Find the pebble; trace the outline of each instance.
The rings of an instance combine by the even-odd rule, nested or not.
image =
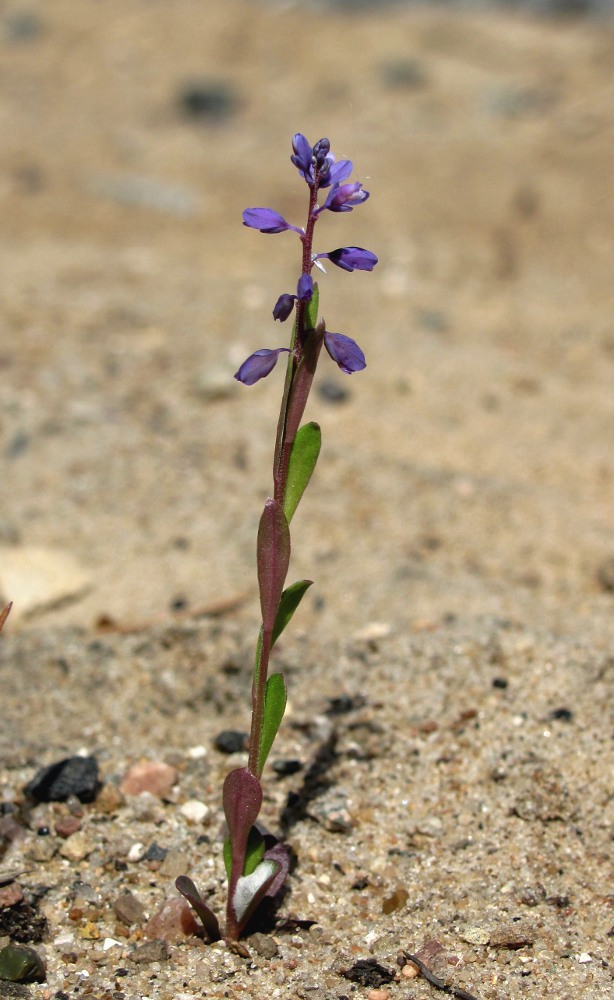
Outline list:
[[[232,754],[246,750],[249,737],[247,733],[231,730],[223,730],[214,738],[214,746],[220,752],[226,754]]]
[[[534,943],[536,935],[535,930],[531,924],[526,921],[518,920],[497,928],[490,934],[490,947],[516,950]]]
[[[77,862],[84,860],[90,854],[94,851],[95,845],[88,835],[82,831],[78,831],[67,838],[60,848],[59,852],[61,856],[70,861]]]
[[[403,888],[397,888],[390,897],[383,900],[382,905],[382,914],[387,915],[404,907],[408,900],[410,894]]]
[[[237,110],[239,102],[233,88],[226,81],[216,80],[205,80],[192,82],[184,85],[178,95],[178,103],[184,115],[191,119],[209,123],[217,123],[229,119]]]
[[[75,816],[67,816],[65,817],[60,817],[55,824],[55,831],[57,835],[64,839],[69,837],[80,830],[81,826],[81,820]]]
[[[345,387],[334,380],[325,378],[317,384],[316,392],[320,399],[331,404],[336,405],[346,402],[350,396],[350,390]]]
[[[11,883],[0,888],[0,908],[10,907],[20,902],[23,898],[23,891],[21,885],[17,882],[11,882]]]
[[[82,802],[93,802],[100,787],[97,759],[93,756],[75,756],[60,760],[40,770],[24,789],[26,795],[38,802],[66,801],[70,796],[75,796]]]
[[[12,616],[18,619],[56,606],[69,600],[74,600],[83,595],[91,586],[91,577],[71,555],[61,549],[23,546],[0,547],[0,594],[8,594],[13,602]]]
[[[139,946],[128,956],[131,961],[136,964],[149,964],[155,962],[163,962],[169,959],[169,950],[166,941],[162,940],[151,940]]]
[[[490,932],[483,928],[474,926],[470,926],[459,932],[461,939],[473,945],[487,945],[490,940]]]
[[[125,804],[125,800],[119,788],[114,784],[110,782],[103,786],[96,799],[96,804],[97,810],[107,815],[115,813]]]
[[[170,765],[160,761],[141,761],[130,767],[120,785],[120,789],[124,794],[136,796],[146,792],[159,798],[163,798],[169,794],[177,779],[177,770]]]
[[[32,982],[41,982],[45,980],[46,974],[45,964],[39,954],[31,947],[10,944],[0,950],[0,980],[19,983]]]
[[[388,991],[384,989],[371,989],[367,995],[368,1000],[388,1000],[390,995]]]
[[[239,388],[239,384],[233,376],[235,370],[225,366],[207,366],[200,371],[196,377],[194,387],[196,393],[204,402],[212,402],[228,398],[235,394]]]
[[[197,935],[202,935],[202,928],[195,915],[189,903],[181,897],[176,897],[165,901],[147,923],[144,928],[144,934],[148,939],[169,942],[175,942],[183,940],[187,937]]]
[[[160,866],[160,874],[166,877],[174,879],[178,876],[186,874],[190,866],[188,857],[185,853],[175,848],[171,848],[167,853]]]
[[[303,765],[301,761],[297,759],[287,759],[280,759],[272,761],[272,769],[278,776],[282,777],[289,776],[298,772],[302,769]]]
[[[269,935],[258,932],[251,935],[247,942],[249,948],[264,958],[271,959],[277,956],[279,952],[278,945],[275,939]]]
[[[135,925],[140,926],[145,922],[146,916],[145,910],[139,899],[132,893],[128,891],[119,895],[113,902],[113,908],[116,915],[121,922],[127,926],[131,926]]]
[[[311,815],[328,831],[339,833],[349,833],[353,828],[353,821],[346,804],[345,796],[335,795],[328,798],[324,797],[316,801],[310,808]]]
[[[209,807],[201,801],[196,799],[190,799],[181,805],[180,812],[189,823],[196,824],[202,823],[207,817],[210,811]]]

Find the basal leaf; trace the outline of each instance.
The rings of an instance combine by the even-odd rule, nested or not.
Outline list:
[[[290,621],[308,588],[311,586],[313,581],[307,580],[300,580],[283,590],[272,634],[272,645],[276,644],[275,643]]]
[[[284,498],[284,513],[289,524],[311,477],[317,461],[321,445],[321,431],[319,425],[313,421],[304,425],[298,429],[292,448],[288,467],[287,482]]]
[[[175,885],[177,889],[190,904],[199,917],[204,927],[206,933],[211,943],[220,939],[221,935],[218,921],[212,911],[202,899],[193,881],[187,875],[180,875],[175,881]]]
[[[285,681],[282,673],[274,673],[268,678],[266,687],[262,730],[260,740],[259,751],[258,770],[261,774],[283,717],[287,698]]]

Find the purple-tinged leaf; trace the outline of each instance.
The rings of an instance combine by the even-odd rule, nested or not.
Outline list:
[[[230,882],[231,888],[238,878],[242,874],[250,831],[258,816],[262,801],[262,789],[258,778],[246,768],[239,768],[230,772],[226,777],[223,788],[223,805],[228,827],[231,847],[232,865]]]
[[[257,544],[257,567],[263,627],[265,633],[270,633],[273,629],[289,564],[291,548],[289,527],[281,502],[270,498],[266,502],[259,526]]]
[[[192,907],[200,919],[202,923],[210,943],[220,940],[221,936],[218,920],[207,904],[203,901],[193,881],[187,875],[181,875],[175,879],[175,885],[177,889],[184,897]]]
[[[260,738],[258,764],[258,771],[261,775],[266,761],[284,715],[287,699],[285,680],[281,673],[275,673],[268,677],[266,686],[264,707],[262,729]]]
[[[269,860],[274,861],[279,864],[279,870],[275,878],[269,885],[266,891],[265,896],[273,898],[279,894],[289,873],[290,867],[290,859],[287,848],[281,842],[277,841],[265,851],[264,860]]]

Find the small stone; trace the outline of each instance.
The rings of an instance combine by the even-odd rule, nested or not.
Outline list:
[[[107,815],[113,814],[117,812],[125,802],[124,796],[115,784],[109,782],[103,786],[96,799],[96,804],[97,810]]]
[[[127,855],[128,861],[133,862],[137,862],[142,860],[145,854],[145,845],[140,842],[135,842],[130,848]]]
[[[184,802],[180,808],[181,814],[185,817],[188,822],[194,824],[200,824],[206,819],[210,811],[208,806],[200,800],[191,799]]]
[[[11,882],[11,883],[0,888],[0,909],[13,906],[18,903],[23,899],[23,891],[21,885],[17,882]]]
[[[521,920],[517,920],[497,928],[493,930],[490,936],[490,943],[491,947],[515,950],[532,945],[535,939],[535,930],[528,922]]]
[[[349,833],[353,828],[353,820],[347,808],[345,797],[341,795],[317,800],[310,807],[310,813],[327,831],[339,833]]]
[[[168,853],[168,849],[160,845],[154,841],[147,849],[141,859],[146,861],[161,862],[165,859]]]
[[[180,850],[172,847],[167,853],[160,866],[160,874],[173,880],[180,875],[186,874],[190,866],[188,856]]]
[[[35,950],[29,947],[18,945],[8,945],[0,950],[0,979],[12,982],[22,983],[29,982],[43,982],[47,976],[44,962]]]
[[[273,771],[280,777],[289,776],[298,772],[302,769],[303,765],[301,761],[297,759],[279,759],[273,761],[271,765]]]
[[[136,964],[149,964],[155,962],[163,962],[168,960],[169,956],[169,950],[166,941],[162,940],[151,940],[139,946],[128,956],[131,961]]]
[[[128,891],[123,893],[116,898],[113,904],[113,908],[116,915],[121,922],[127,926],[131,926],[135,925],[140,926],[145,922],[146,916],[145,910],[139,899],[132,893]]]
[[[60,760],[40,770],[24,789],[26,795],[38,802],[66,801],[70,796],[76,796],[80,802],[91,802],[95,799],[100,787],[98,772],[98,762],[94,756],[75,756]]]
[[[408,962],[402,969],[402,976],[407,979],[411,979],[416,978],[419,974],[419,970],[417,966],[412,962]]]
[[[68,816],[66,817],[60,817],[55,824],[55,831],[57,835],[65,839],[69,837],[80,830],[81,826],[81,820],[75,816]]]
[[[60,848],[60,855],[70,861],[75,862],[80,862],[89,856],[95,850],[95,845],[91,839],[82,831],[78,831],[67,838]]]
[[[189,903],[184,898],[176,897],[165,901],[144,927],[144,935],[153,941],[158,940],[166,942],[175,942],[183,940],[190,936],[202,936],[202,927],[198,921]]]
[[[271,959],[277,956],[279,951],[277,943],[273,937],[269,935],[258,932],[251,935],[248,940],[248,947],[264,958]]]
[[[583,952],[578,955],[577,959],[578,963],[582,964],[586,964],[592,962],[592,957],[588,952]]]
[[[383,900],[382,905],[382,912],[384,915],[388,915],[405,906],[409,897],[409,893],[403,888],[397,888],[390,897]]]
[[[175,768],[161,761],[142,761],[129,768],[120,786],[120,790],[125,794],[135,796],[147,792],[159,798],[163,798],[169,794],[177,779],[177,772]]]
[[[486,929],[474,926],[470,926],[459,932],[461,939],[473,945],[487,945],[490,940],[490,934]]]
[[[231,730],[223,730],[215,737],[214,744],[215,748],[220,752],[226,754],[232,754],[246,750],[249,737],[247,733]]]
[[[374,959],[364,959],[356,962],[352,967],[341,971],[341,975],[350,981],[358,983],[363,986],[368,987],[373,987],[377,989],[383,985],[391,983],[394,979],[394,973],[381,965]]]
[[[368,992],[367,996],[368,1000],[388,1000],[390,995],[388,990],[382,989],[373,989]]]
[[[233,370],[226,366],[212,367],[208,366],[199,373],[195,382],[195,390],[199,397],[206,402],[216,401],[230,397],[238,390],[239,386],[237,380],[233,378]]]

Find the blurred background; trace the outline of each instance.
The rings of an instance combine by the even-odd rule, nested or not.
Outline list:
[[[243,207],[267,205],[302,226],[307,192],[289,160],[292,133],[329,137],[336,157],[349,157],[372,198],[356,212],[320,221],[318,250],[356,244],[375,251],[381,260],[373,274],[330,273],[320,279],[322,310],[330,328],[355,338],[367,354],[368,370],[348,379],[324,358],[309,416],[323,425],[324,448],[316,479],[296,519],[295,570],[319,581],[302,623],[354,629],[371,620],[411,628],[459,612],[518,616],[567,626],[576,616],[610,616],[614,578],[612,526],[614,329],[612,156],[614,149],[614,3],[573,0],[498,3],[268,2],[264,0],[3,0],[0,4],[0,592],[15,601],[14,623],[124,626],[230,601],[255,618],[254,537],[266,492],[282,373],[248,390],[231,379],[240,362],[256,348],[279,346],[290,331],[272,322],[271,310],[280,292],[293,290],[300,265],[294,234],[264,236],[240,226]]]

